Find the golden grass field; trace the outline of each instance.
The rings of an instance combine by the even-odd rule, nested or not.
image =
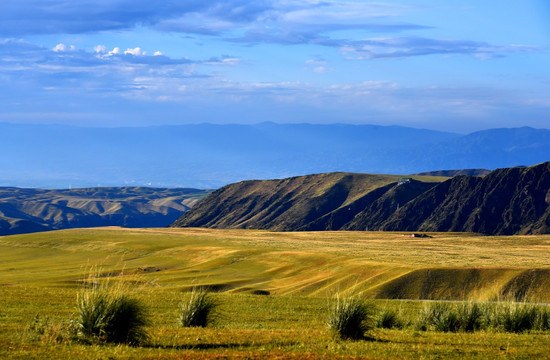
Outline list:
[[[326,314],[330,300],[336,293],[362,295],[368,298],[459,300],[519,300],[550,303],[550,235],[492,237],[473,234],[436,233],[427,238],[409,237],[407,233],[359,232],[294,232],[284,233],[250,230],[97,228],[69,230],[0,237],[0,357],[5,358],[216,358],[318,358],[322,357],[411,358],[550,358],[550,337],[548,333],[510,334],[490,332],[470,334],[433,333],[410,330],[375,330],[372,341],[336,341],[326,332]],[[74,314],[76,297],[91,269],[100,269],[103,276],[130,283],[136,292],[152,309],[153,318],[151,344],[144,347],[117,345],[88,345],[57,340],[50,335]],[[204,286],[218,293],[223,315],[213,328],[181,329],[175,321],[177,305],[182,293],[195,286]],[[402,307],[410,311],[422,306],[419,302],[375,300],[381,306]],[[50,329],[46,334],[33,335],[29,331],[33,320]]]

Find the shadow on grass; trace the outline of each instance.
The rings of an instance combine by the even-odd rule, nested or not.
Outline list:
[[[372,336],[363,336],[363,338],[359,340],[373,342],[383,343],[387,343],[390,342],[389,340],[376,338]]]
[[[256,343],[251,343],[245,342],[247,343],[223,343],[225,344],[217,343],[188,344],[172,345],[162,345],[156,344],[144,345],[141,347],[146,348],[162,349],[171,350],[211,350],[220,349],[243,348],[248,348],[253,347],[259,345]],[[277,346],[288,346],[297,345],[297,342],[277,342]]]
[[[373,336],[368,335],[364,335],[360,338],[356,339],[344,339],[347,341],[355,341],[357,342],[362,341],[375,342],[382,343],[386,343],[390,342],[389,340],[377,338]]]
[[[203,344],[192,344],[170,345],[158,345],[154,344],[150,345],[144,345],[141,347],[148,348],[160,349],[179,350],[203,350],[220,349],[224,349],[250,346],[250,344],[244,343],[233,343],[221,344],[205,343]]]

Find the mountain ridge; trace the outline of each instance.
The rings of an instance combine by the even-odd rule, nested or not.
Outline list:
[[[550,161],[533,166],[497,169],[482,177],[459,175],[449,179],[417,176],[406,178],[385,175],[349,174],[321,174],[277,180],[249,181],[229,185],[217,190],[198,203],[170,226],[178,227],[245,228],[283,231],[344,230],[422,231],[427,232],[473,232],[495,235],[530,234],[550,233]],[[357,194],[351,200],[349,193]]]
[[[523,168],[519,167],[496,170],[482,178],[462,176],[453,178],[433,189],[423,194],[406,205],[381,228],[385,230],[390,230],[451,231],[477,232],[488,234],[525,234],[550,233],[550,161],[539,165]],[[416,222],[411,222],[411,217],[421,209],[431,208],[430,212]],[[429,207],[423,204],[430,199],[439,199]],[[449,185],[447,191],[440,191],[445,190],[444,183]]]
[[[182,226],[223,228],[244,228],[267,229],[279,231],[306,230],[338,230],[327,223],[319,223],[319,219],[323,217],[341,223],[338,219],[343,212],[347,223],[351,208],[358,212],[398,185],[401,176],[395,175],[361,174],[339,172],[308,175],[276,180],[254,180],[244,181],[220,188],[195,205],[187,215],[185,214],[171,226]],[[427,187],[435,186],[436,182],[429,181],[442,181],[446,178],[414,176],[418,180],[410,179],[410,183],[425,183]]]

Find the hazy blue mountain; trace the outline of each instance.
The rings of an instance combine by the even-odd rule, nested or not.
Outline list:
[[[53,125],[21,125],[0,123],[0,186],[52,187],[63,188],[72,187],[142,185],[168,187],[216,188],[226,184],[246,179],[265,179],[337,171],[368,173],[406,174],[445,169],[483,168],[490,169],[539,163],[550,159],[550,130],[540,130],[528,128],[491,130],[465,135],[395,126],[286,124],[262,123],[254,125],[219,125],[207,124],[172,126],[111,128],[88,128]]]
[[[494,129],[477,132],[419,149],[417,153],[409,155],[409,164],[413,167],[425,167],[426,171],[441,169],[458,169],[477,168],[492,169],[519,166],[528,166],[538,164],[550,160],[550,130],[523,127],[510,129]]]

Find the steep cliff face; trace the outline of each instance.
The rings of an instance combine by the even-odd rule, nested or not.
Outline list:
[[[450,179],[414,199],[386,220],[382,228],[386,230],[443,231],[457,231],[476,232],[488,234],[537,234],[550,232],[550,161],[533,167],[499,169],[482,178],[461,176]]]
[[[380,197],[355,216],[354,219],[344,226],[342,230],[380,230],[386,220],[398,211],[403,206],[420,195],[435,187],[438,183],[429,183],[411,180],[402,184],[398,184],[390,189]]]
[[[410,179],[400,185],[396,176],[337,173],[321,174],[269,181],[248,181],[226,186],[214,192],[175,222],[172,226],[183,227],[246,228],[291,231],[346,230],[429,231],[477,232],[488,234],[531,234],[550,233],[550,162],[530,167],[498,169],[483,177],[461,175],[439,183]]]

